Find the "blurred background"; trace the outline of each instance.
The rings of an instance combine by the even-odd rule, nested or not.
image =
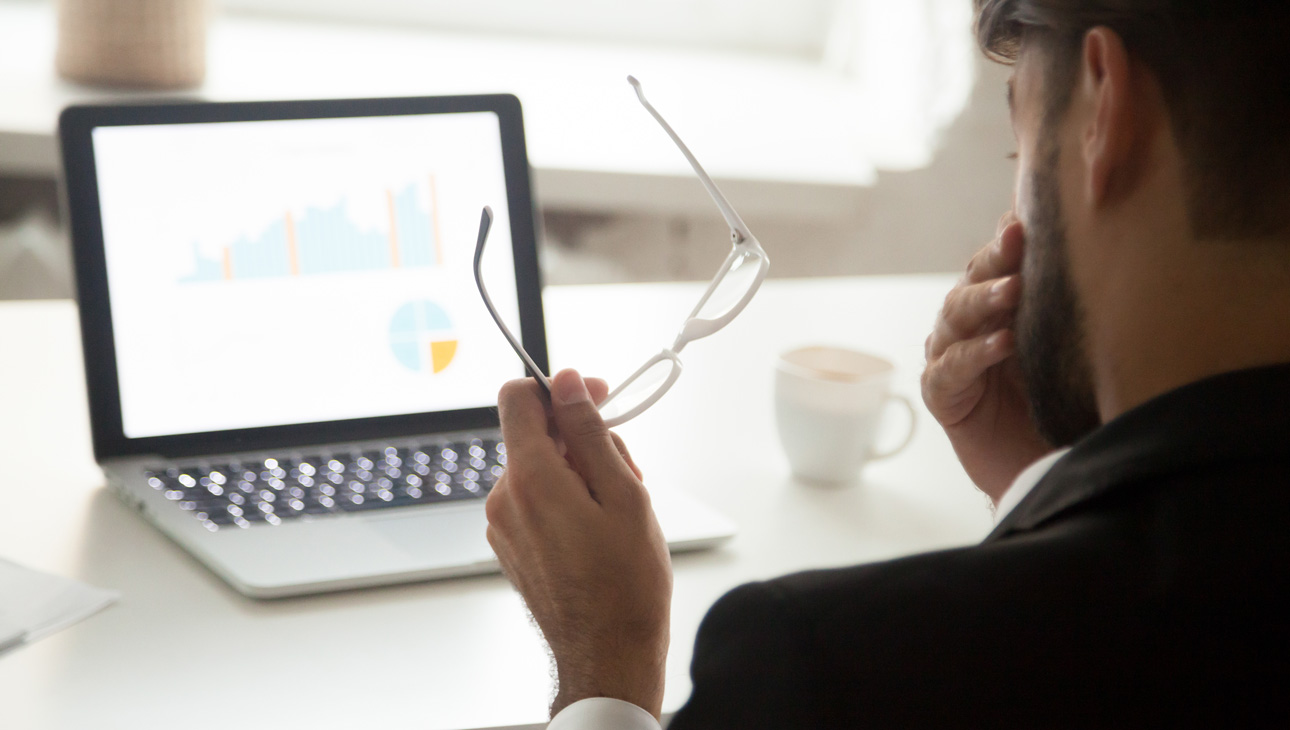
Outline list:
[[[70,103],[177,96],[217,100],[346,97],[514,92],[524,104],[547,283],[562,284],[707,279],[729,251],[725,224],[673,146],[637,103],[624,79],[629,72],[641,78],[650,96],[731,199],[772,257],[772,277],[955,271],[994,233],[995,222],[1011,203],[1013,166],[1005,156],[1014,149],[1003,90],[1008,71],[980,58],[971,35],[971,0],[657,0],[634,4],[568,0],[133,0],[0,0],[0,299],[71,297],[70,249],[58,202],[57,114]],[[154,83],[96,79],[68,67],[65,54],[87,49],[84,25],[115,32],[106,63],[132,56],[146,28],[122,13],[132,5],[155,23],[174,23],[175,8],[185,8],[198,59],[192,79],[159,91]]]

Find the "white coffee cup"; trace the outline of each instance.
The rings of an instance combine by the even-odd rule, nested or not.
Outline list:
[[[797,348],[781,355],[776,366],[775,402],[779,437],[795,476],[806,481],[829,484],[847,483],[856,479],[867,461],[889,458],[903,450],[913,438],[916,421],[916,410],[906,397],[889,392],[894,365],[885,359],[849,349],[825,346]],[[909,413],[909,425],[905,436],[895,448],[880,450],[875,446],[883,415],[891,403],[901,403]]]

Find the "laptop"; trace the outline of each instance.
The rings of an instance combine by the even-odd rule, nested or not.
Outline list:
[[[495,405],[501,383],[526,374],[474,290],[471,265],[480,209],[491,204],[496,214],[487,264],[494,304],[541,369],[547,362],[532,196],[520,104],[512,95],[423,98],[70,107],[62,113],[60,128],[95,457],[114,492],[241,594],[268,598],[497,571],[498,565],[485,537],[484,500],[506,466]],[[653,492],[664,533],[674,551],[713,546],[733,536],[733,526],[720,515],[680,493]]]

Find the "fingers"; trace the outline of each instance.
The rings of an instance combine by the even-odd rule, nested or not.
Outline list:
[[[548,412],[544,394],[534,379],[513,380],[504,385],[498,395],[498,404],[503,440],[509,453],[523,458],[544,459],[554,451],[554,444],[548,432]]]
[[[1000,217],[996,230],[996,237],[1000,237],[1007,228],[1014,223],[1019,222],[1014,209],[1010,209]]]
[[[1013,355],[1015,348],[1015,338],[1011,330],[1002,330],[954,343],[935,362],[929,362],[922,379],[923,397],[930,410],[944,426],[953,426],[970,413],[985,386],[985,372]]]
[[[585,378],[584,380],[594,403],[599,404],[607,397],[609,390],[607,382],[599,378]]]
[[[1019,276],[1013,275],[977,284],[961,284],[953,289],[948,296],[926,345],[926,358],[930,362],[940,358],[948,348],[956,343],[973,338],[1005,326],[1020,301],[1021,287]]]
[[[552,410],[558,431],[567,448],[567,456],[592,490],[594,496],[599,500],[601,490],[621,482],[624,477],[634,480],[635,474],[616,444],[597,409],[587,386],[579,374],[571,369],[559,372],[553,381]]]
[[[552,421],[552,414],[545,395],[533,379],[523,379],[505,383],[498,397],[499,409],[501,416],[503,437],[509,448],[516,448],[512,442],[518,442],[521,450],[534,445],[544,449],[553,445],[563,455],[563,445]],[[609,390],[607,382],[599,378],[585,378],[584,381],[594,403],[599,404],[607,397]],[[542,407],[542,418],[546,419],[545,433],[548,438],[544,440],[529,435],[538,434],[535,402]],[[615,440],[624,458],[635,470],[625,446],[615,435]]]
[[[978,252],[969,265],[966,274],[948,295],[932,332],[926,341],[925,354],[929,364],[941,356],[954,344],[1009,326],[1012,313],[1019,301],[1021,284],[1019,274],[1024,249],[1024,228],[1010,211],[1000,221],[998,238]]]
[[[970,284],[979,283],[1019,272],[1024,248],[1024,227],[1010,213],[1001,220],[1001,228],[995,241],[978,252],[969,264],[963,282]]]
[[[607,436],[599,437],[598,432],[605,428],[594,408],[580,416],[591,425],[577,425],[570,414],[579,409],[576,404],[563,410],[564,418],[557,418],[555,404],[549,405],[544,393],[532,378],[506,383],[498,395],[503,439],[514,462],[555,466],[555,457],[572,465],[582,473],[582,467],[592,468],[607,461],[609,468],[621,475],[630,472],[638,481],[644,478],[620,436],[606,431]],[[593,404],[603,401],[609,390],[607,383],[600,378],[588,378],[583,381]],[[577,457],[569,450],[570,433],[575,441],[580,433],[584,434]],[[605,459],[604,447],[607,442],[619,460]],[[591,476],[584,473],[584,477],[591,482]]]
[[[643,473],[635,462],[622,438],[616,433],[610,431],[610,435],[617,450],[638,480],[643,480]]]

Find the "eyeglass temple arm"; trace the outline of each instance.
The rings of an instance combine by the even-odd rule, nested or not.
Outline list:
[[[675,143],[691,165],[698,177],[713,199],[732,231],[737,234],[736,244],[753,237],[745,224],[682,140],[668,123],[647,99],[644,94],[640,82],[633,76],[628,76],[628,82],[633,86],[640,102],[658,122]]]
[[[492,207],[485,206],[482,213],[478,238],[473,262],[474,278],[487,310],[511,346],[524,363],[529,371],[550,396],[551,389],[550,380],[537,366],[522,345],[506,325],[494,306],[484,284],[482,273],[482,262],[484,249],[493,219]]]

